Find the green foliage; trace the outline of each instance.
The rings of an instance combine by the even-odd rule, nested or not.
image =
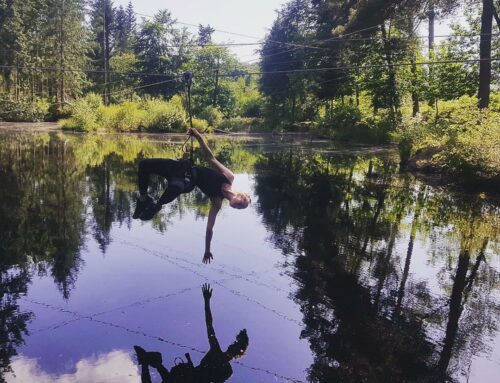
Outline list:
[[[16,101],[11,99],[0,99],[0,121],[21,122],[36,122],[43,121],[48,117],[49,113],[50,103],[45,99],[37,99],[34,101],[24,98]]]
[[[350,141],[368,143],[381,143],[387,141],[387,133],[394,128],[396,122],[394,121],[393,114],[388,110],[383,110],[375,115],[364,115],[359,107],[349,104],[334,103],[325,111],[325,115],[319,118],[316,130],[320,135],[333,138],[340,141]]]
[[[494,95],[493,99],[492,108],[488,110],[478,110],[476,97],[463,96],[459,99],[439,103],[439,111],[433,111],[425,113],[415,118],[405,118],[397,131],[393,134],[393,138],[399,145],[402,160],[406,160],[417,154],[422,153],[430,148],[436,148],[427,160],[433,169],[460,176],[463,182],[471,182],[476,179],[492,180],[499,179],[500,175],[500,111],[498,107],[498,95]]]
[[[177,132],[182,130],[186,123],[186,114],[182,105],[182,100],[180,96],[175,96],[170,101],[165,101],[158,99],[149,99],[142,102],[138,102],[126,101],[122,103],[108,106],[102,105],[101,97],[91,93],[87,97],[77,100],[70,109],[71,117],[60,121],[60,125],[65,129],[89,131],[101,130],[104,131],[136,131],[144,129],[150,131]]]
[[[183,107],[181,96],[175,96],[167,102],[157,99],[152,99],[144,101],[142,105],[145,112],[146,112],[141,125],[148,131],[162,131],[169,132],[173,131],[177,132],[182,130],[187,121],[187,117]]]
[[[85,97],[77,100],[70,106],[69,111],[71,118],[60,120],[59,123],[63,129],[67,129],[83,131],[94,131],[99,129],[97,114],[98,109],[102,106],[102,101],[101,96],[91,93]]]
[[[234,132],[248,132],[246,133],[255,132],[261,132],[267,130],[264,124],[264,120],[260,118],[242,117],[231,117],[233,118],[224,119],[218,127],[222,130]]]
[[[207,106],[198,113],[197,116],[199,118],[207,121],[209,126],[216,128],[221,124],[223,118],[223,114],[217,107]]]
[[[233,82],[231,88],[235,98],[236,102],[234,113],[239,116],[248,117],[262,117],[265,109],[265,100],[258,88],[258,83],[256,78],[253,75],[252,77],[240,78],[237,81]],[[257,66],[256,68],[248,68],[252,70],[258,70]]]
[[[103,129],[110,131],[122,131],[120,132],[137,130],[138,127],[142,126],[144,120],[146,116],[146,111],[140,109],[140,105],[136,103],[128,101],[122,102],[124,103],[113,105],[100,107],[97,114],[99,125],[101,125]]]
[[[196,129],[201,132],[205,132],[209,127],[209,124],[207,120],[197,118],[193,118],[192,121],[192,125],[194,129]]]
[[[232,73],[237,74],[242,72],[241,67],[236,58],[226,47],[220,47],[209,44],[194,51],[193,58],[183,66],[183,70],[194,73],[207,73],[214,74],[214,76],[201,76],[196,79],[192,91],[193,96],[192,100],[193,114],[198,115],[206,108],[211,106],[216,107],[227,116],[235,114],[236,102],[235,95],[233,91],[233,84],[235,79],[228,77],[222,77],[216,78],[215,71],[226,74]]]

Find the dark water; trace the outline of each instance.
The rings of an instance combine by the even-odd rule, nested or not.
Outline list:
[[[133,345],[160,352],[168,370],[188,351],[196,366],[209,348],[202,285],[209,282],[213,290],[210,306],[216,338],[224,352],[242,328],[247,330],[249,345],[244,357],[230,361],[233,372],[229,382],[443,382],[447,381],[498,382],[500,369],[500,279],[498,202],[484,195],[465,195],[398,174],[395,154],[389,150],[337,149],[326,143],[285,143],[268,140],[237,141],[219,140],[212,142],[217,156],[237,174],[235,187],[251,194],[253,202],[247,210],[234,210],[225,204],[217,219],[212,246],[214,263],[202,265],[206,219],[209,206],[201,194],[193,193],[168,206],[151,222],[133,221],[136,164],[142,157],[179,157],[181,145],[152,137],[2,134],[0,138],[0,382],[140,382],[140,376]],[[155,193],[161,192],[161,179],[155,185]]]

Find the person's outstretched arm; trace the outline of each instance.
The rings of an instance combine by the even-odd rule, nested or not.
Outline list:
[[[207,330],[208,340],[211,348],[221,349],[216,337],[214,328],[213,327],[213,320],[210,307],[210,301],[212,294],[212,290],[209,283],[205,283],[202,288],[205,306],[205,317]]]
[[[210,248],[213,235],[213,229],[217,215],[222,205],[222,199],[217,197],[211,199],[211,205],[208,216],[207,223],[205,241],[205,250],[203,259],[203,263],[210,263],[213,258]]]
[[[232,184],[234,178],[234,174],[227,168],[217,160],[208,146],[203,137],[196,129],[190,129],[189,134],[193,135],[197,140],[201,148],[204,155],[205,159],[217,168],[228,180]]]

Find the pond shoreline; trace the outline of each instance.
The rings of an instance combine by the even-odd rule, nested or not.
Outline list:
[[[448,187],[460,191],[468,193],[479,193],[484,192],[495,198],[500,196],[497,186],[496,180],[487,181],[483,180],[478,180],[472,183],[468,182],[466,183],[458,181],[450,174],[436,170],[420,169],[417,167],[405,166],[400,172],[411,174],[418,178],[437,186]],[[307,132],[285,132],[281,133],[271,132],[246,133],[238,132],[228,132],[217,130],[213,133],[218,137],[229,137],[237,139],[253,139],[287,137],[287,138],[320,142],[331,142],[347,148],[378,148],[389,149],[396,147],[393,145],[381,145],[359,144],[340,142],[334,140],[330,138],[318,137],[311,133]],[[90,134],[87,132],[68,131],[61,129],[57,122],[41,122],[37,123],[25,122],[0,122],[0,132],[16,132],[39,133],[62,132],[74,134]],[[154,138],[168,137],[177,138],[181,138],[186,137],[184,133],[139,132],[95,132],[91,134],[104,135],[125,135],[142,136]]]

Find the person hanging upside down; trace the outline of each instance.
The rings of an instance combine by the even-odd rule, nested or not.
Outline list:
[[[163,205],[173,201],[181,194],[191,192],[196,186],[206,195],[210,198],[211,203],[207,223],[205,245],[204,263],[209,263],[213,258],[210,248],[214,224],[224,198],[228,200],[231,207],[239,209],[245,209],[251,201],[249,196],[245,193],[237,192],[232,190],[232,185],[234,178],[234,174],[216,159],[201,134],[195,129],[190,129],[189,134],[195,137],[199,143],[204,156],[208,163],[214,166],[217,170],[206,167],[195,166],[189,161],[157,158],[153,159],[147,159],[140,161],[138,171],[138,185],[140,194],[133,217],[134,219],[149,220],[161,209]],[[147,192],[150,174],[160,175],[167,179],[167,187],[156,204]]]

